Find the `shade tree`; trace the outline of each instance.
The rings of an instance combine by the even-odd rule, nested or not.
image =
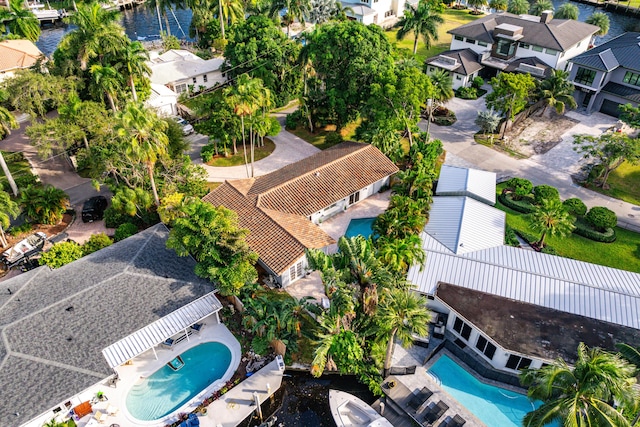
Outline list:
[[[578,135],[574,136],[574,150],[583,154],[584,159],[589,159],[595,161],[595,184],[600,187],[604,188],[608,187],[607,181],[610,174],[626,161],[632,164],[637,164],[640,159],[640,139],[632,138],[625,134],[613,133],[608,132],[599,136],[587,135]]]
[[[487,108],[492,108],[503,116],[507,121],[511,121],[516,115],[525,108],[530,100],[530,97],[536,86],[536,81],[530,74],[520,73],[508,73],[504,72],[491,79],[492,92],[486,96],[486,104]]]

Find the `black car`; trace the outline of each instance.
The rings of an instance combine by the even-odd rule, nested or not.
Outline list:
[[[85,201],[83,206],[82,213],[82,222],[90,222],[102,219],[105,210],[107,206],[107,199],[103,196],[95,196]]]

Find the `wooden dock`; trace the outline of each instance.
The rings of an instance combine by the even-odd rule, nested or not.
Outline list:
[[[628,16],[636,16],[640,15],[640,8],[634,7],[630,7],[630,1],[626,1],[608,0],[604,1],[600,0],[570,0],[572,1],[588,5],[599,8],[602,8],[607,11]]]

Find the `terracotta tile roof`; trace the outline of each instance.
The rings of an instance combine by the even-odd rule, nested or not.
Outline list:
[[[202,199],[217,206],[222,205],[237,212],[240,226],[251,230],[247,240],[250,247],[259,254],[262,261],[277,274],[282,274],[302,256],[306,248],[321,248],[334,243],[333,239],[308,219],[310,215],[396,172],[398,168],[376,148],[368,144],[346,142],[258,178],[227,181]]]
[[[27,40],[5,40],[0,42],[0,72],[30,67],[34,65],[43,54],[33,43]]]

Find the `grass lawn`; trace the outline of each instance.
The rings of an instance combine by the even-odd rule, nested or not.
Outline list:
[[[433,41],[431,49],[426,49],[423,40],[419,38],[418,45],[418,49],[415,58],[420,64],[427,58],[437,55],[441,52],[449,49],[451,42],[451,35],[447,31],[470,22],[484,15],[471,15],[469,10],[446,9],[442,16],[445,22],[438,27],[438,41]],[[404,51],[407,55],[412,56],[414,39],[413,34],[408,34],[403,41],[397,41],[396,36],[397,28],[385,31],[385,33],[392,44],[400,51]]]
[[[545,239],[545,243],[555,249],[559,255],[566,257],[601,265],[640,273],[640,234],[616,227],[617,240],[612,243],[604,243],[596,242],[574,234],[565,237],[549,236]],[[515,230],[520,230],[532,234],[529,221],[524,215],[510,209],[496,201],[496,208],[503,210],[507,213],[507,224]]]
[[[294,130],[287,130],[290,132],[321,150],[324,150],[334,145],[326,142],[325,138],[328,133],[332,132],[336,129],[334,125],[329,125],[320,129],[316,129],[314,133],[311,133],[304,125],[300,125]],[[354,140],[355,131],[361,120],[359,119],[345,126],[340,132],[344,140]]]
[[[607,182],[610,186],[610,189],[604,191],[601,187],[589,186],[588,188],[611,197],[619,199],[632,204],[640,205],[640,165],[635,165],[625,162],[610,174]]]
[[[244,165],[245,160],[241,140],[238,144],[238,154],[227,157],[219,156],[212,159],[207,165],[217,167],[223,167]],[[254,152],[254,162],[265,158],[273,152],[275,148],[275,144],[269,139],[265,137],[264,142],[264,147],[255,147]],[[250,162],[250,154],[249,147],[247,144],[247,158]]]

